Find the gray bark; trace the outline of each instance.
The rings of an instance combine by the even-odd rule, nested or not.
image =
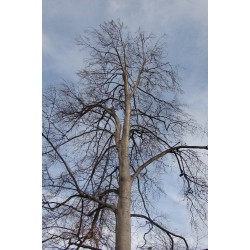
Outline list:
[[[123,125],[123,129],[122,138],[118,145],[119,157],[119,195],[117,208],[116,219],[116,250],[131,250],[131,219],[130,215],[131,203],[131,187],[132,181],[131,181],[129,161],[128,150],[128,146],[130,126],[130,115],[131,111],[129,90],[127,76],[126,68],[124,65],[123,70],[124,89],[125,99],[125,116]]]
[[[119,190],[119,196],[117,208],[116,219],[116,250],[130,250],[131,248],[131,221],[130,217],[131,195],[131,180],[129,172],[128,163],[128,159],[124,158],[124,159],[120,166],[120,177],[119,181],[120,185]]]

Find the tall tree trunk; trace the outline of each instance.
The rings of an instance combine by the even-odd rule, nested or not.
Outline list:
[[[131,111],[129,89],[127,76],[126,63],[124,63],[123,70],[124,89],[125,99],[125,114],[123,126],[122,140],[118,143],[119,159],[119,195],[117,208],[116,219],[116,250],[131,250],[131,216],[130,218],[131,210],[131,186],[132,180],[130,174],[130,169],[128,149],[128,145],[130,129],[130,119]],[[126,62],[125,53],[124,55],[124,62]]]
[[[130,216],[131,202],[131,179],[129,165],[129,161],[127,151],[127,143],[124,144],[126,145],[122,145],[121,152],[120,164],[119,189],[119,196],[116,217],[116,250],[130,250],[131,248],[131,220]]]

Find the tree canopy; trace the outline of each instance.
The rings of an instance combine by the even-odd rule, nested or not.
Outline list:
[[[179,95],[182,91],[179,82],[177,69],[170,64],[166,52],[166,36],[157,39],[153,34],[147,34],[139,29],[135,34],[131,34],[121,21],[110,21],[88,31],[76,41],[89,55],[84,62],[84,68],[78,72],[80,82],[73,84],[66,83],[57,88],[50,88],[45,91],[43,99],[43,249],[128,249],[125,244],[131,245],[131,219],[135,229],[142,232],[137,244],[140,249],[189,249],[187,239],[168,228],[165,218],[159,216],[155,208],[155,198],[160,194],[168,194],[162,187],[162,181],[171,169],[175,169],[183,183],[182,193],[187,202],[193,224],[199,219],[206,223],[207,183],[207,165],[203,162],[204,152],[208,149],[207,145],[190,145],[185,141],[186,135],[195,133],[199,127],[179,101]]]

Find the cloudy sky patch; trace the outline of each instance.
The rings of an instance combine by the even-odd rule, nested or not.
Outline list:
[[[167,34],[168,40],[166,49],[171,63],[179,66],[179,74],[181,78],[181,83],[185,92],[183,96],[184,102],[190,106],[197,120],[204,124],[207,116],[207,0],[157,0],[153,1],[147,0],[129,1],[113,0],[102,1],[96,0],[74,0],[70,1],[56,0],[51,1],[43,0],[43,87],[53,84],[61,83],[63,79],[70,81],[77,81],[75,73],[83,66],[84,52],[75,44],[75,39],[84,33],[84,31],[90,27],[96,27],[104,21],[108,21],[112,19],[120,19],[128,26],[129,30],[134,31],[139,27],[148,32],[152,32],[158,35]]]

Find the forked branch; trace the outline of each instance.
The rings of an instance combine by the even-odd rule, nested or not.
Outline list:
[[[77,190],[81,197],[85,198],[98,203],[110,209],[114,212],[116,212],[116,210],[115,206],[106,203],[100,200],[94,196],[84,193],[80,188],[78,184],[76,179],[75,179],[74,175],[69,166],[64,159],[57,149],[53,144],[49,138],[45,135],[42,132],[42,135],[47,141],[51,146],[55,152],[61,160],[63,163],[67,171],[74,183]]]
[[[131,217],[143,218],[145,219],[155,226],[160,229],[168,235],[171,241],[171,250],[175,249],[174,248],[174,243],[172,235],[173,236],[179,238],[183,240],[186,246],[186,249],[189,250],[189,247],[187,242],[185,238],[179,235],[173,233],[164,228],[156,222],[150,218],[144,215],[138,214],[131,214]]]
[[[170,148],[158,154],[151,158],[140,166],[138,168],[135,172],[131,177],[132,181],[133,182],[136,177],[140,174],[142,170],[155,161],[169,153],[173,153],[181,149],[203,149],[208,150],[208,146],[189,146],[186,145],[182,146],[178,146]]]

